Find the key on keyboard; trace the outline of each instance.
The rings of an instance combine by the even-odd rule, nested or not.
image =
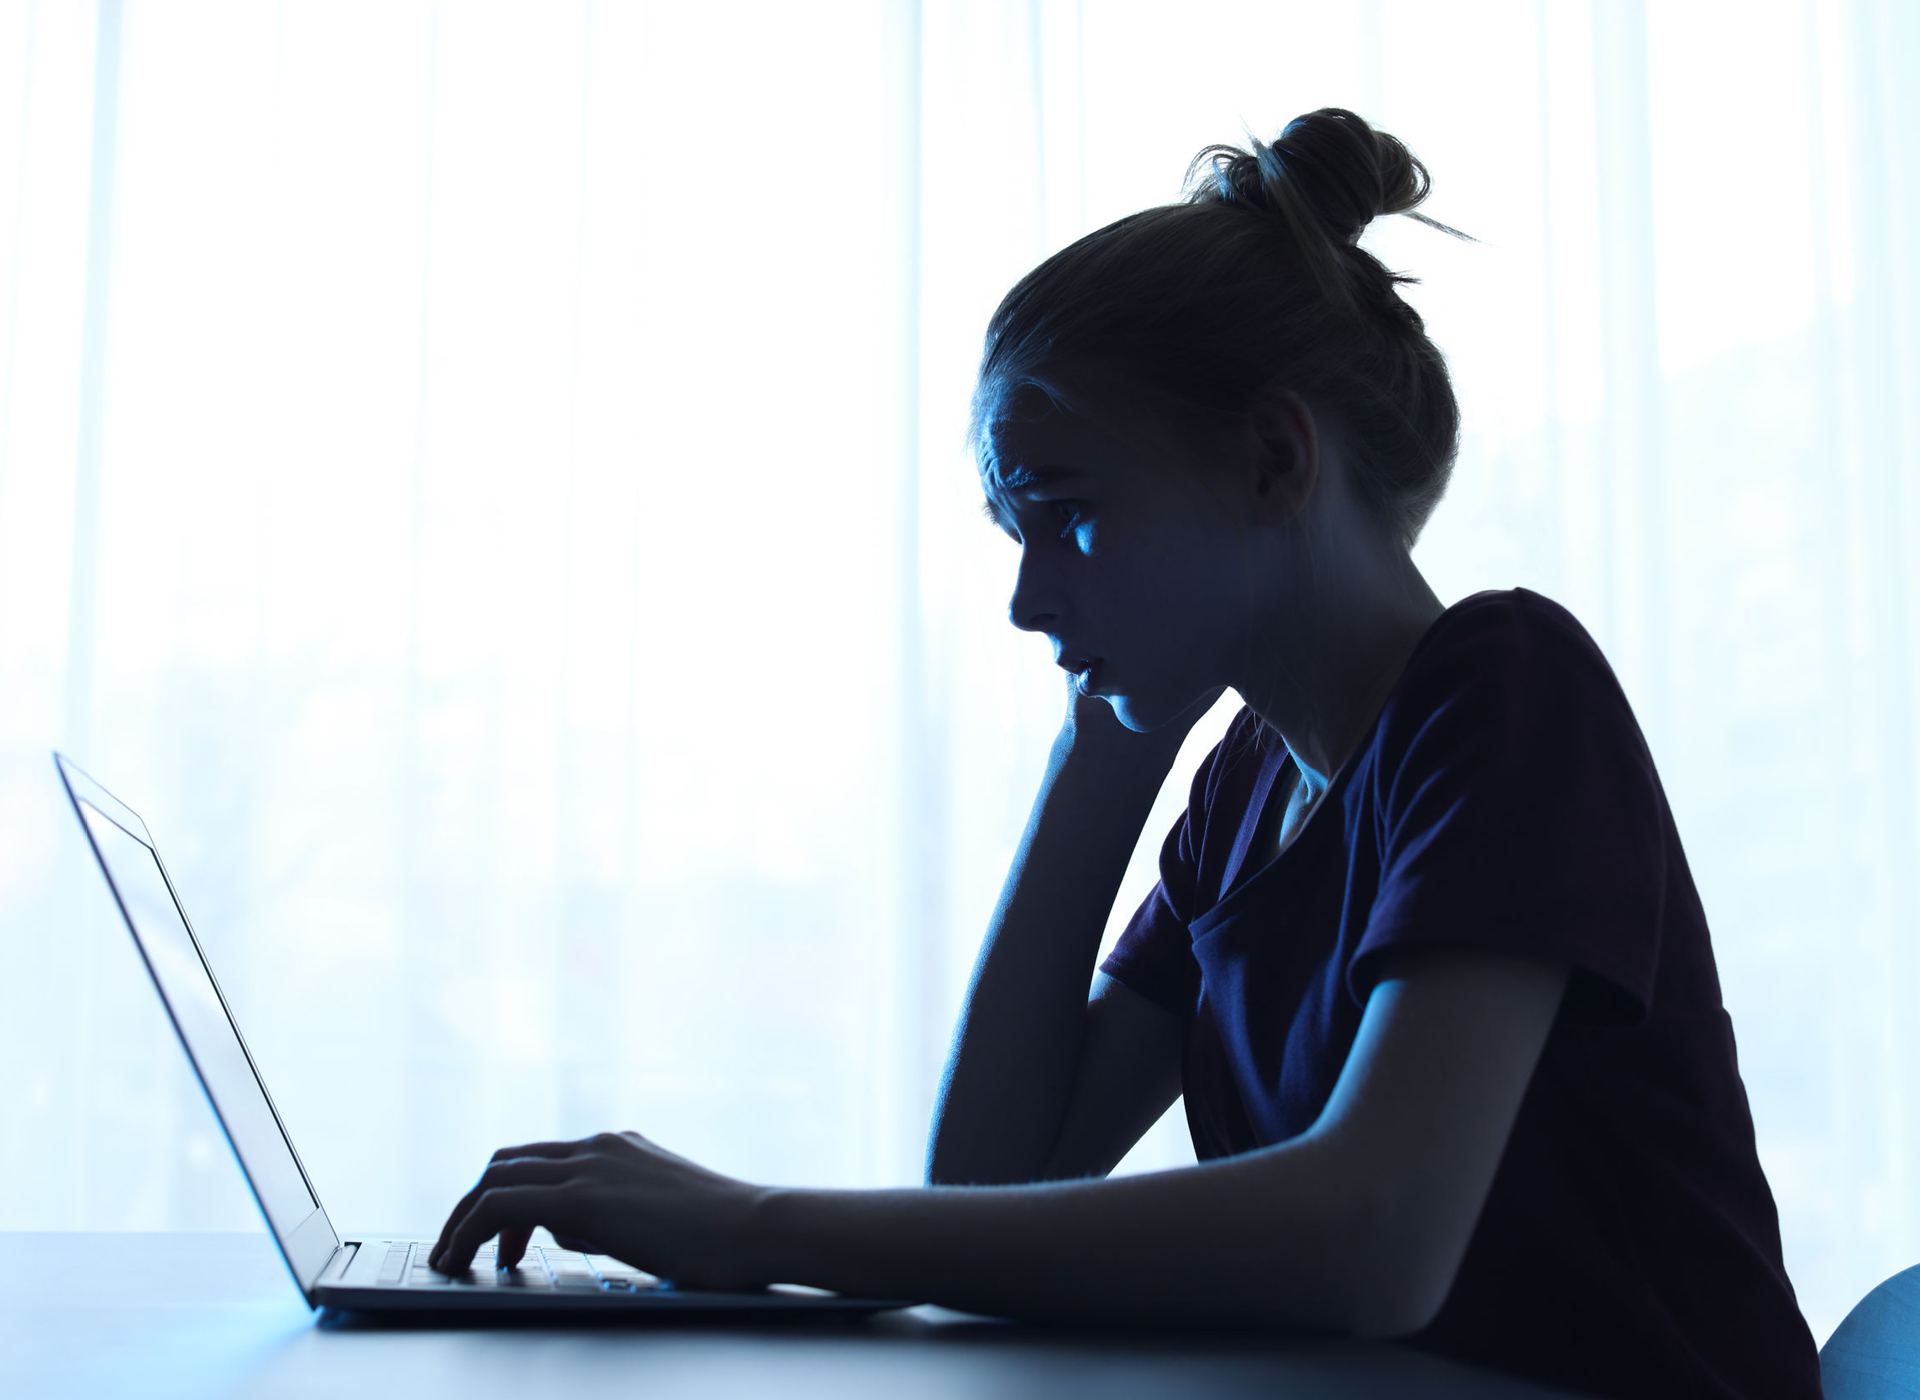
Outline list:
[[[427,1265],[432,1246],[422,1242],[395,1245],[390,1249],[379,1277],[382,1284],[404,1283],[411,1287],[466,1287],[627,1291],[656,1287],[656,1279],[611,1257],[534,1245],[528,1247],[518,1267],[500,1271],[496,1243],[490,1242],[476,1251],[470,1271],[463,1276],[448,1278]]]
[[[390,1247],[384,1260],[378,1278],[378,1283],[382,1285],[399,1284],[405,1269],[410,1247],[407,1243],[399,1243]]]

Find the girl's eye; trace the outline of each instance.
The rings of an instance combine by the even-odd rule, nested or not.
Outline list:
[[[1054,514],[1060,533],[1063,537],[1068,534],[1084,520],[1084,503],[1069,498],[1047,502],[1048,508]]]

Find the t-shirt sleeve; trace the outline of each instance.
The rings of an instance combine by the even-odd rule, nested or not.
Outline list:
[[[1646,745],[1624,695],[1601,654],[1570,614],[1539,598],[1526,606],[1489,607],[1471,620],[1444,667],[1425,668],[1418,688],[1398,696],[1382,719],[1372,776],[1381,877],[1362,940],[1348,969],[1349,992],[1363,1004],[1391,951],[1416,947],[1472,947],[1566,962],[1572,969],[1565,1014],[1577,1019],[1629,1025],[1645,1019],[1658,961],[1666,859],[1666,808]]]
[[[1164,842],[1160,861],[1161,877],[1134,914],[1099,970],[1162,1009],[1183,1016],[1191,1013],[1197,1004],[1201,972],[1193,953],[1187,919],[1176,905],[1175,888],[1191,888],[1190,877],[1183,880],[1183,869],[1191,871],[1190,816],[1184,813]]]
[[[1200,849],[1224,753],[1245,746],[1250,714],[1244,710],[1192,779],[1188,806],[1163,842],[1159,862],[1160,879],[1136,911],[1099,970],[1163,1009],[1181,1016],[1191,1014],[1198,1003],[1201,976],[1189,929],[1199,877]]]

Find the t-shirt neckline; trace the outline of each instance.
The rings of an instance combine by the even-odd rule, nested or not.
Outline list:
[[[1255,784],[1259,791],[1256,803],[1250,803],[1235,838],[1229,865],[1217,901],[1194,921],[1206,920],[1285,863],[1316,832],[1322,812],[1343,802],[1348,779],[1378,742],[1381,724],[1436,638],[1451,618],[1475,602],[1499,595],[1500,590],[1483,590],[1454,602],[1433,619],[1410,652],[1360,740],[1328,782],[1327,787],[1291,841],[1257,868],[1248,869],[1253,843],[1287,766],[1296,762],[1283,738],[1271,730],[1279,755],[1278,766],[1268,770],[1274,759],[1265,758]],[[1257,731],[1256,742],[1262,742],[1270,731],[1266,722],[1246,706]],[[1525,590],[1515,589],[1507,592],[1517,594]]]

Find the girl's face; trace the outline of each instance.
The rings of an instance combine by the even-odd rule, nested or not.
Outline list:
[[[1164,726],[1211,691],[1235,681],[1237,664],[1245,655],[1256,588],[1257,531],[1232,470],[1174,459],[1170,448],[1121,439],[1088,419],[1049,404],[1037,412],[996,423],[983,479],[989,516],[1022,547],[1009,613],[1014,626],[1049,636],[1057,659],[1083,693],[1104,697],[1125,726],[1143,733]],[[1030,390],[1019,397],[1025,406],[1040,397]]]

